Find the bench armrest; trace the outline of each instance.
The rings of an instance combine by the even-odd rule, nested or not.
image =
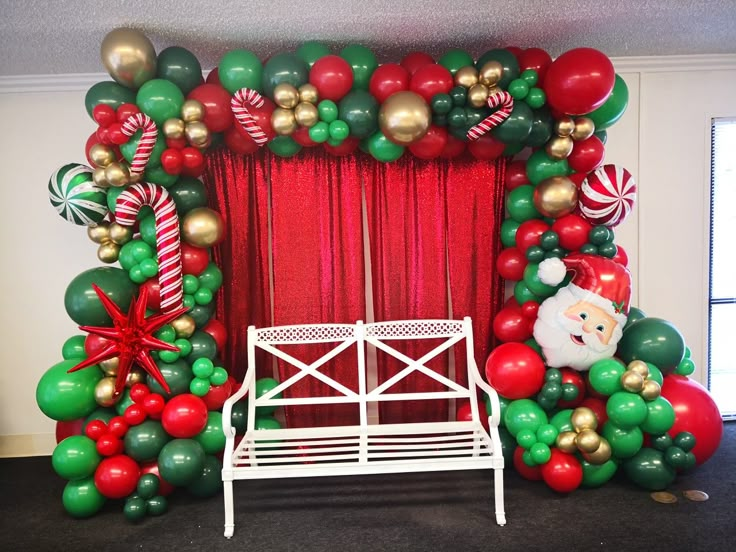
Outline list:
[[[498,427],[500,423],[500,402],[496,390],[491,387],[481,376],[474,358],[470,358],[471,367],[476,385],[488,395],[491,402],[491,414],[489,417],[489,425],[492,427]]]

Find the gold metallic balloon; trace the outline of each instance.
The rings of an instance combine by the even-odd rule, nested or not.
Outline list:
[[[95,226],[87,226],[87,232],[88,236],[91,241],[98,244],[101,244],[111,239],[110,234],[110,224],[104,221],[99,223]]]
[[[143,176],[143,172],[138,173],[130,171],[130,184],[136,184],[140,182],[142,180]]]
[[[638,373],[633,371],[627,370],[621,377],[621,384],[625,390],[634,393],[638,393],[642,390],[644,382],[644,378]]]
[[[100,367],[106,376],[116,376],[118,372],[119,364],[119,357],[112,357],[110,359],[98,362]]]
[[[650,372],[647,363],[641,360],[632,360],[627,366],[627,370],[635,372],[641,375],[645,379],[648,377]]]
[[[205,148],[209,146],[211,142],[211,135],[209,130],[203,122],[199,121],[194,121],[186,124],[185,131],[186,138],[191,145],[198,148]]]
[[[109,224],[109,238],[115,243],[119,245],[123,245],[132,239],[133,235],[133,231],[131,227],[121,225],[115,222]]]
[[[162,132],[166,138],[177,139],[184,137],[185,128],[186,124],[184,120],[177,118],[171,118],[166,120],[165,120],[162,126]]]
[[[547,217],[559,218],[573,212],[576,208],[578,200],[578,189],[574,182],[567,177],[558,175],[542,180],[534,190],[533,201],[536,208],[541,214]]]
[[[496,86],[490,86],[492,87],[488,87],[489,95],[488,93],[489,97],[498,94],[502,92],[502,90],[500,87]]]
[[[504,70],[503,65],[497,61],[487,61],[481,68],[479,72],[479,82],[489,87],[495,86],[502,79]]]
[[[557,135],[563,137],[567,136],[571,136],[575,129],[575,122],[570,116],[564,116],[554,123],[554,130]]]
[[[271,118],[271,124],[274,131],[277,135],[283,136],[292,134],[297,128],[297,120],[296,122],[294,111],[290,109],[280,108],[276,108],[273,112]]]
[[[609,442],[605,438],[601,437],[599,447],[593,452],[589,453],[583,452],[582,454],[584,459],[591,464],[598,465],[604,464],[606,462],[611,458],[612,451]]]
[[[118,28],[107,34],[101,45],[101,58],[106,69],[115,81],[126,87],[136,89],[156,75],[156,62],[157,58],[155,50],[149,39],[142,32],[129,28]]]
[[[590,408],[584,407],[576,407],[571,416],[571,422],[576,431],[580,432],[585,429],[589,429],[596,430],[598,423],[595,413]]]
[[[117,160],[114,151],[109,146],[102,144],[94,144],[89,151],[89,157],[93,164],[99,167],[104,167]]]
[[[189,315],[183,314],[170,323],[174,329],[176,334],[176,338],[187,338],[191,337],[196,329],[196,324],[193,318]]]
[[[145,371],[138,369],[134,369],[129,372],[125,383],[126,387],[131,387],[137,383],[145,383]]]
[[[601,437],[592,429],[584,429],[576,435],[575,443],[578,449],[582,452],[592,453],[597,450],[601,443]]]
[[[296,106],[299,101],[299,90],[291,84],[287,83],[280,83],[274,88],[273,93],[274,102],[281,108],[292,109]]]
[[[579,117],[574,119],[574,129],[571,136],[574,141],[584,140],[592,136],[595,131],[595,125],[591,118],[585,117]]]
[[[115,162],[105,166],[105,179],[109,182],[110,186],[121,187],[130,183],[130,172],[127,165],[119,162]]]
[[[120,246],[111,241],[109,241],[100,245],[97,252],[98,259],[103,262],[109,264],[116,262],[118,260],[120,251]]]
[[[115,397],[114,394],[116,377],[104,377],[97,382],[94,392],[94,397],[97,404],[103,407],[108,407],[114,405],[121,396]]]
[[[641,395],[644,399],[649,401],[655,399],[660,396],[661,392],[661,387],[659,383],[654,380],[648,379],[645,380],[641,390]]]
[[[205,109],[203,104],[197,100],[193,99],[189,99],[184,101],[181,108],[181,118],[185,123],[189,123],[202,120],[205,114]]]
[[[310,128],[316,124],[319,120],[319,116],[317,107],[314,104],[306,102],[301,102],[294,108],[294,116],[296,121],[299,126]]]
[[[575,443],[577,435],[577,433],[573,431],[566,431],[558,434],[556,441],[556,447],[565,452],[572,453],[578,451]]]
[[[466,66],[457,70],[454,76],[454,81],[456,85],[466,87],[464,88],[469,88],[478,83],[479,81],[479,74],[476,68],[472,66]]]
[[[568,136],[552,136],[545,145],[546,153],[553,159],[558,159],[556,160],[566,159],[572,151],[574,143],[572,139]]]
[[[105,174],[105,167],[98,167],[94,169],[92,178],[94,183],[100,187],[106,188],[110,187],[110,183],[107,180]]]
[[[302,102],[317,104],[319,97],[317,87],[311,84],[307,83],[300,86],[298,90],[299,94],[299,100]]]
[[[428,132],[431,122],[431,111],[429,106],[419,94],[411,91],[400,91],[389,96],[381,105],[379,112],[379,125],[385,136],[395,143],[401,145],[408,145],[422,138]]]
[[[221,242],[224,238],[224,224],[221,215],[217,212],[206,207],[199,207],[189,211],[184,217],[181,223],[182,236],[186,242],[194,246],[205,248],[214,246]]]
[[[486,106],[486,104],[489,94],[488,88],[484,85],[480,83],[476,83],[469,88],[467,95],[467,101],[470,106],[476,108],[480,108]]]

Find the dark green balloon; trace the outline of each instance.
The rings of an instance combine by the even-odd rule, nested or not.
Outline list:
[[[664,452],[665,450],[673,445],[673,439],[669,434],[665,433],[660,435],[651,435],[651,443],[652,447],[660,451]]]
[[[503,458],[506,466],[513,466],[513,455],[517,445],[514,438],[505,427],[499,427],[499,434],[501,441]]]
[[[543,180],[552,176],[565,175],[569,174],[569,167],[567,159],[556,160],[549,157],[544,149],[539,149],[533,153],[528,159],[526,168],[528,177],[531,183],[536,186]]]
[[[185,486],[195,481],[201,476],[206,456],[200,444],[192,439],[175,439],[170,441],[163,447],[158,456],[159,473],[163,479],[175,486]]]
[[[308,82],[309,68],[303,60],[295,54],[291,53],[279,53],[270,58],[263,67],[262,84],[263,93],[270,97],[273,97],[273,90],[278,84],[287,83],[297,87]]]
[[[512,219],[520,223],[536,218],[541,218],[542,215],[539,213],[534,205],[534,187],[531,185],[523,185],[515,188],[508,195],[506,201],[506,207]]]
[[[76,335],[67,339],[62,346],[62,356],[64,360],[75,359],[83,359],[88,358],[84,348],[84,344],[87,336],[81,335]]]
[[[646,318],[646,314],[640,309],[636,307],[630,307],[627,317],[626,325],[624,327],[624,331],[628,329],[633,323],[643,318]]]
[[[207,192],[204,183],[198,179],[190,177],[182,177],[174,184],[167,189],[172,196],[176,205],[178,214],[183,215],[195,208],[207,206]]]
[[[532,115],[530,131],[524,142],[526,146],[534,147],[534,148],[543,146],[549,139],[552,136],[554,120],[552,116],[547,108],[533,110]]]
[[[247,88],[261,91],[263,68],[261,62],[255,54],[247,50],[242,49],[230,50],[222,57],[218,66],[218,75],[220,82],[225,89],[232,94],[243,88]]]
[[[166,148],[167,150],[166,139],[161,132],[159,133],[151,153],[147,166],[147,170],[149,171],[154,168],[160,167],[161,161],[160,162],[161,155]],[[142,130],[137,130],[126,143],[120,146],[120,150],[124,158],[130,163],[133,159],[142,135]]]
[[[213,337],[202,330],[196,330],[189,339],[192,346],[192,352],[187,356],[187,360],[190,364],[200,358],[206,358],[213,360],[217,354],[217,346]]]
[[[531,263],[537,264],[544,260],[545,256],[545,251],[541,247],[537,246],[530,246],[526,252],[526,256],[527,260]]]
[[[441,56],[437,63],[449,70],[453,76],[460,68],[474,65],[473,57],[466,51],[461,49],[451,49]]]
[[[298,143],[292,138],[289,136],[277,136],[267,144],[270,150],[277,155],[281,157],[292,157],[301,151],[302,145]]]
[[[200,287],[208,289],[213,292],[217,291],[221,287],[223,280],[223,274],[219,267],[212,261],[203,272],[198,277]]]
[[[592,112],[585,115],[594,121],[596,131],[602,131],[608,128],[617,122],[623,115],[627,107],[629,99],[629,95],[628,88],[624,80],[620,75],[616,74],[615,79],[614,86],[611,94],[608,98],[602,105]]]
[[[203,82],[201,65],[195,55],[187,49],[177,46],[173,46],[164,49],[158,54],[156,66],[156,74],[158,78],[169,80],[178,86],[181,91],[186,95]]]
[[[231,416],[231,423],[238,434],[245,433],[247,426],[248,410],[248,404],[247,399],[243,399],[233,405]]]
[[[466,131],[483,121],[490,113],[490,110],[486,108],[473,108],[469,106],[465,106],[465,125],[464,130]]]
[[[200,328],[204,327],[213,315],[215,310],[215,302],[211,302],[204,305],[195,304],[188,313],[193,319],[197,327]]]
[[[70,481],[65,486],[62,497],[63,506],[70,515],[76,518],[86,518],[91,516],[98,512],[106,502],[106,498],[98,491],[94,483],[94,477],[91,476],[87,478]]]
[[[222,413],[217,411],[209,411],[206,425],[204,429],[198,434],[194,438],[202,447],[206,454],[217,454],[223,451],[225,446],[225,435],[223,431],[222,420]]]
[[[507,144],[525,143],[531,133],[534,114],[531,108],[525,102],[519,101],[514,104],[513,109],[509,117],[500,125],[491,131],[493,136]]]
[[[509,51],[505,49],[492,49],[482,54],[476,63],[476,69],[481,70],[484,64],[489,61],[498,61],[503,67],[503,76],[497,85],[506,91],[510,82],[520,76],[520,70],[518,62],[515,56]]]
[[[680,432],[674,437],[673,444],[686,452],[690,452],[696,444],[696,438],[692,433],[688,432]]]
[[[644,318],[637,321],[626,328],[618,345],[617,355],[627,364],[633,360],[641,360],[654,364],[666,375],[674,371],[685,355],[685,344],[683,336],[675,326],[668,321],[658,318]]]
[[[592,464],[584,460],[581,460],[581,464],[583,471],[583,478],[581,486],[585,488],[593,488],[600,487],[611,479],[615,474],[618,468],[618,464],[613,460],[609,460],[603,464],[598,465]]]
[[[438,115],[447,115],[451,110],[453,106],[452,104],[452,100],[448,94],[441,93],[433,96],[430,103],[432,111],[435,117]]]
[[[85,271],[75,277],[66,289],[64,301],[66,311],[72,320],[79,325],[100,326],[109,326],[113,323],[92,287],[93,283],[100,287],[105,294],[126,313],[131,301],[138,287],[130,280],[126,272],[122,269],[110,267],[97,267]]]
[[[330,49],[325,44],[315,41],[308,41],[301,45],[296,51],[296,55],[305,62],[310,70],[317,60],[330,54]]]
[[[147,473],[142,475],[138,481],[136,489],[137,493],[142,499],[146,500],[154,496],[158,493],[160,485],[160,480],[154,473]]]
[[[633,457],[642,447],[644,438],[642,430],[638,427],[634,427],[626,429],[617,426],[611,422],[607,422],[603,427],[601,434],[610,444],[613,456],[617,458],[622,459]]]
[[[455,86],[450,90],[449,94],[455,107],[465,107],[467,100],[467,89],[462,86]]]
[[[93,412],[98,406],[94,397],[94,391],[98,381],[104,376],[99,367],[93,366],[70,373],[67,371],[79,363],[79,359],[69,359],[55,364],[43,374],[36,387],[36,402],[41,411],[50,418],[59,421],[72,421],[86,416]]]
[[[164,445],[171,439],[159,421],[149,419],[138,425],[130,426],[124,437],[125,454],[140,462],[145,462],[156,459]]]
[[[95,409],[92,413],[87,416],[82,427],[82,433],[86,432],[86,428],[89,423],[94,420],[100,420],[107,424],[113,417],[117,415],[114,408],[104,407],[100,407]]]
[[[599,138],[604,145],[606,144],[607,140],[607,132],[606,130],[602,130],[594,133],[595,136]]]
[[[501,232],[500,230],[502,246],[507,247],[515,247],[516,244],[515,239],[516,234],[520,225],[520,223],[510,218],[503,220],[501,227]]]
[[[199,498],[205,498],[213,496],[219,493],[222,489],[222,477],[221,475],[222,465],[220,461],[217,457],[211,455],[207,455],[204,461],[204,465],[201,473],[198,478],[189,483],[186,488],[189,493]]]
[[[364,90],[352,90],[341,99],[338,105],[338,118],[348,124],[350,135],[361,139],[369,136],[377,130],[378,126],[378,115],[379,105],[376,99],[368,92]]]
[[[353,72],[353,90],[367,90],[371,76],[378,66],[378,61],[374,53],[368,48],[362,45],[357,44],[353,44],[347,46],[341,50],[340,56],[350,64]]]
[[[129,388],[125,388],[120,399],[115,403],[114,408],[118,416],[123,416],[127,407],[134,403],[130,396],[130,392]]]
[[[675,479],[676,473],[675,469],[666,463],[662,452],[651,448],[645,447],[640,450],[636,455],[624,463],[624,470],[627,476],[637,485],[651,491],[662,490],[666,489]]]
[[[143,113],[147,114],[160,127],[167,119],[180,117],[181,113],[181,108],[185,99],[183,93],[173,82],[162,79],[152,79],[143,84],[137,93],[135,102]]]
[[[397,160],[403,155],[405,148],[392,142],[379,130],[367,138],[369,152],[376,160],[384,162],[391,162]]]
[[[158,495],[146,500],[146,513],[151,516],[158,516],[163,515],[167,511],[168,507],[168,503],[167,499],[163,496]]]
[[[85,96],[85,107],[90,117],[93,117],[93,110],[95,106],[102,104],[109,105],[114,109],[125,103],[136,104],[136,92],[113,81],[104,81],[95,84],[88,90]]]
[[[126,519],[132,522],[139,521],[146,516],[146,502],[141,496],[132,496],[127,499],[124,505],[123,512]]]
[[[155,361],[171,391],[169,395],[151,375],[147,375],[146,382],[152,392],[160,394],[167,398],[184,393],[188,393],[191,380],[194,378],[190,364],[182,359],[180,359],[172,363],[165,363],[161,361]]]

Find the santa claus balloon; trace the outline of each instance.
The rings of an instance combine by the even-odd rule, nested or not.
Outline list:
[[[631,275],[624,266],[608,258],[584,254],[573,254],[563,259],[553,258],[544,260],[539,267],[540,280],[549,285],[559,285],[569,271],[574,272],[574,276],[568,285],[559,289],[555,295],[545,300],[540,306],[533,333],[544,354],[548,367],[569,367],[581,371],[588,370],[595,361],[614,356],[627,319],[631,294]]]

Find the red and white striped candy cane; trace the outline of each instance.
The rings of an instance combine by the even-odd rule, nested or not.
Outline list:
[[[246,104],[258,108],[262,107],[264,103],[264,99],[259,93],[252,89],[246,88],[242,88],[235,93],[231,100],[231,108],[238,122],[245,130],[258,146],[263,146],[268,140],[267,136],[248,110]]]
[[[122,125],[122,132],[125,136],[130,137],[141,127],[143,132],[133,157],[130,169],[132,173],[142,174],[149,160],[157,139],[158,130],[156,124],[149,116],[142,113],[137,113],[130,116]]]
[[[508,92],[505,91],[489,96],[487,101],[489,108],[494,108],[500,105],[501,108],[487,117],[482,121],[468,130],[467,137],[471,140],[476,140],[505,121],[510,115],[513,109],[514,101],[512,96]]]
[[[167,313],[182,307],[183,288],[179,220],[173,198],[163,187],[149,183],[138,183],[125,190],[117,199],[115,217],[118,224],[125,226],[132,226],[135,222],[137,214],[143,205],[150,205],[154,212],[155,220],[161,304],[161,313]]]

